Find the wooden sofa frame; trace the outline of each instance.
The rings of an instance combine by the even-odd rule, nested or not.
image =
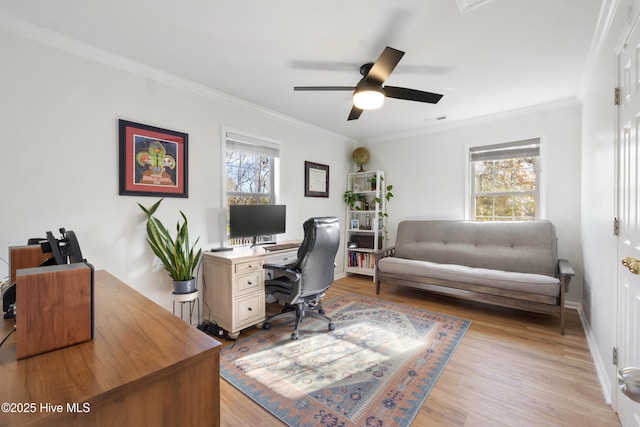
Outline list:
[[[384,257],[393,256],[396,247],[390,247],[378,252],[376,259],[376,294],[380,293],[381,282],[412,287],[440,294],[512,308],[533,312],[547,314],[556,314],[560,316],[560,331],[563,336],[565,332],[565,315],[564,311],[565,299],[565,294],[568,290],[571,279],[575,274],[573,269],[567,260],[559,259],[557,275],[560,282],[560,295],[558,299],[542,295],[526,292],[502,289],[479,285],[407,274],[385,273],[379,270],[377,263]]]

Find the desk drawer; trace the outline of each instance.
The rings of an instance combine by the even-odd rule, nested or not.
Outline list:
[[[270,254],[264,257],[264,262],[267,263],[272,264],[287,265],[294,264],[297,260],[297,249],[283,252]]]
[[[251,325],[263,320],[265,315],[265,300],[264,293],[259,293],[243,298],[236,299],[236,316],[238,329],[241,328],[248,324]]]
[[[262,271],[254,272],[256,273],[236,277],[236,287],[238,294],[240,294],[255,291],[262,288],[261,284],[263,280]]]
[[[236,264],[235,267],[235,273],[238,274],[247,273],[251,271],[256,271],[262,269],[262,264],[264,263],[260,260],[252,260],[254,261],[250,261]]]

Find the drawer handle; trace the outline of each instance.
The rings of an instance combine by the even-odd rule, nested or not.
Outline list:
[[[252,285],[252,282],[251,281],[247,281],[248,286],[249,285]]]
[[[250,307],[248,307],[248,311],[252,311],[252,308]]]

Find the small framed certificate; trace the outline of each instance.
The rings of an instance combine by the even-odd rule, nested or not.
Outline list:
[[[329,198],[329,166],[313,162],[305,161],[305,197],[322,197]]]

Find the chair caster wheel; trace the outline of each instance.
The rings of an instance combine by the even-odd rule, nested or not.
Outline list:
[[[324,315],[325,314],[325,310],[323,309],[321,309],[318,311],[319,313]]]
[[[263,329],[266,330],[270,329],[271,325],[268,323],[264,323],[263,325]]]
[[[329,331],[331,331],[335,330],[335,324],[331,323],[329,323],[328,328]]]
[[[295,333],[295,332],[291,334],[291,340],[297,340],[298,338],[298,333]]]

